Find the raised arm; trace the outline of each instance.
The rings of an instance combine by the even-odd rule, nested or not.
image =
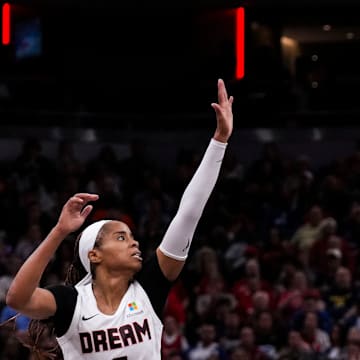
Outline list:
[[[165,277],[170,280],[175,280],[179,275],[183,267],[186,260],[193,236],[205,206],[217,181],[227,144],[233,129],[233,118],[232,109],[233,97],[228,97],[226,89],[223,80],[218,79],[218,103],[211,104],[216,113],[217,125],[215,133],[196,172],[184,192],[177,213],[171,223],[160,245],[157,250],[157,255],[160,267]]]
[[[33,319],[45,319],[55,314],[56,310],[56,303],[54,297],[50,291],[38,287],[42,276],[46,267],[57,249],[63,240],[71,233],[79,229],[92,209],[92,205],[88,205],[89,202],[94,201],[98,199],[98,195],[81,193],[75,195],[69,199],[63,208],[57,223],[45,239],[24,263],[19,270],[14,279],[10,287],[6,297],[6,303],[15,310]]]

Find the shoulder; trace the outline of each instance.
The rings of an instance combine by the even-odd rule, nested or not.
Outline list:
[[[78,293],[76,288],[72,286],[60,285],[48,286],[47,288],[54,296],[56,302],[57,308],[56,312],[52,319],[54,323],[56,333],[58,337],[59,337],[65,334],[69,327],[74,313],[78,296]]]
[[[155,311],[159,318],[161,318],[165,303],[170,290],[173,283],[166,279],[161,270],[158,261],[156,254],[153,254],[144,264],[143,268],[137,275],[135,279],[141,286],[145,292],[149,299]]]
[[[45,288],[54,294],[55,299],[61,299],[59,298],[70,299],[74,299],[76,300],[78,293],[74,286],[60,285],[52,285]]]
[[[135,278],[141,285],[147,287],[148,284],[154,285],[154,282],[156,282],[159,287],[159,285],[167,287],[172,285],[173,283],[166,278],[160,268],[158,259],[155,252],[145,261],[142,268]]]

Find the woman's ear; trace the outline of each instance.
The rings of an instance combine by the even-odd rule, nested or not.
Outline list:
[[[99,251],[97,249],[93,249],[89,251],[88,256],[90,263],[95,264],[97,264],[101,262],[101,257]]]

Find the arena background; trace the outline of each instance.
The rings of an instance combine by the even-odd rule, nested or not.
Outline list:
[[[30,221],[39,224],[42,237],[54,222],[61,203],[72,190],[96,190],[108,196],[98,209],[130,218],[142,230],[141,236],[149,251],[160,238],[187,179],[214,130],[215,118],[210,103],[216,100],[216,80],[222,77],[235,100],[234,109],[235,130],[229,147],[229,161],[199,228],[191,259],[196,259],[207,243],[221,265],[221,275],[229,287],[224,293],[233,295],[240,305],[242,299],[233,286],[245,276],[243,264],[229,269],[231,250],[245,264],[249,259],[258,258],[261,268],[269,270],[270,232],[275,228],[281,232],[281,267],[266,279],[280,298],[279,280],[290,257],[302,271],[315,273],[310,287],[320,291],[319,297],[330,307],[329,293],[323,289],[317,268],[310,264],[308,269],[285,250],[296,232],[306,219],[310,205],[319,204],[325,219],[335,219],[337,226],[336,235],[348,245],[347,261],[342,247],[343,264],[353,275],[351,292],[356,293],[347,310],[357,308],[358,220],[352,221],[359,202],[359,130],[360,40],[359,3],[354,0],[275,1],[189,0],[173,3],[157,0],[152,2],[134,1],[37,0],[12,2],[12,28],[11,45],[0,47],[0,208],[1,212],[0,281],[2,308],[13,263],[24,260],[26,253],[16,249],[18,244],[29,236],[29,209],[36,205],[41,216]],[[198,334],[193,330],[214,315],[208,308],[207,317],[197,312],[209,274],[191,261],[182,281],[192,290],[185,296],[182,292],[178,299],[187,320],[178,319],[191,347],[196,345]],[[161,199],[169,197],[172,205],[164,209],[154,236],[146,222],[151,218],[145,207],[138,204],[154,178],[162,182]],[[236,68],[234,13],[239,6],[245,7],[245,77],[235,79]],[[5,332],[1,335],[0,359],[25,359],[26,354],[10,340],[12,335]],[[62,280],[61,268],[68,260],[63,253],[50,268],[47,281]],[[239,339],[244,321],[244,308],[237,307],[242,322],[238,329]],[[331,358],[328,352],[319,354],[313,349],[312,358]],[[290,329],[282,323],[283,337],[290,333]],[[342,356],[348,353],[348,344],[344,339]],[[310,188],[302,189],[304,178],[310,181]],[[339,324],[338,319],[330,310],[332,323]],[[222,246],[216,242],[217,230],[221,235]],[[153,212],[158,204],[148,202],[148,206]],[[278,355],[286,342],[276,345]],[[346,339],[349,327],[341,324]],[[333,325],[324,331],[332,336]],[[276,300],[271,311],[279,311]],[[193,360],[187,351],[182,358]],[[89,174],[98,169],[98,177]],[[105,165],[97,169],[97,161]]]

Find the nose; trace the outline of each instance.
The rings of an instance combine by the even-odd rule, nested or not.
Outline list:
[[[130,246],[135,247],[139,248],[139,242],[134,239],[132,241],[132,245]]]

